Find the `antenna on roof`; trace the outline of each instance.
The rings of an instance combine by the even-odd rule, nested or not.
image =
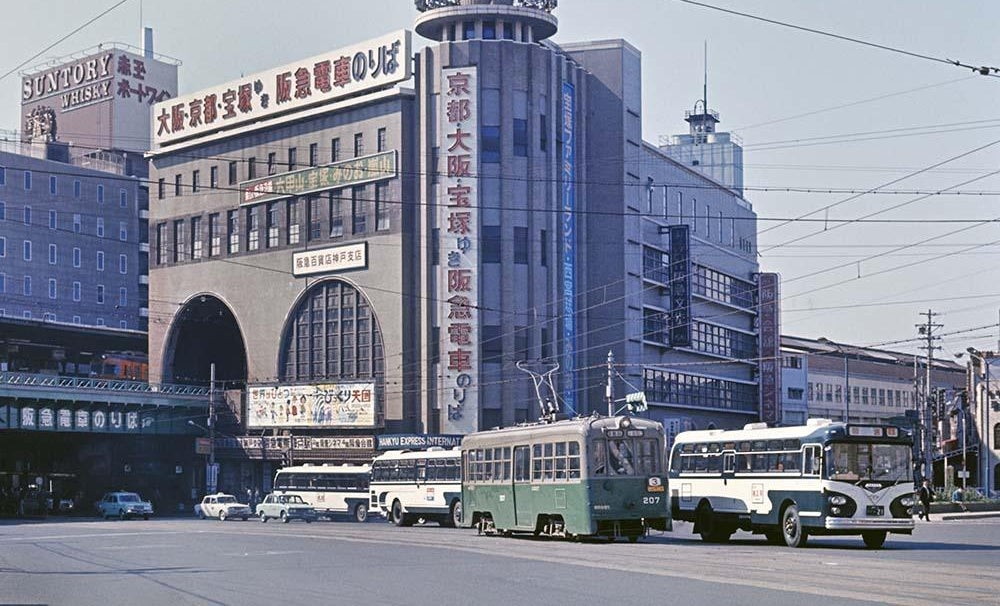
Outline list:
[[[552,378],[554,374],[560,367],[557,361],[553,363],[553,367],[543,372],[538,372],[526,367],[523,360],[516,361],[516,367],[530,376],[532,380],[536,393],[536,397],[540,408],[540,415],[539,420],[543,422],[550,423],[554,421],[559,410],[559,407],[555,396],[556,392]],[[542,394],[543,386],[548,389],[549,395],[543,398]]]
[[[703,98],[704,110],[706,114],[709,112],[709,108],[707,96],[707,64],[708,66],[707,57],[707,40],[703,40],[703,45],[704,65],[703,88]]]

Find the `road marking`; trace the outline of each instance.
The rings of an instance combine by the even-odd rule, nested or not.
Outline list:
[[[45,535],[33,537],[22,537],[0,538],[0,543],[9,542],[29,542],[51,540],[63,540],[81,538],[96,538],[113,537],[136,536],[155,536],[172,535],[191,534],[190,532],[184,531],[148,531],[145,532],[95,533],[55,535]]]
[[[305,551],[299,550],[295,550],[293,551],[273,551],[251,552],[234,552],[221,554],[222,556],[229,557],[245,557],[268,556],[277,556],[306,553]]]

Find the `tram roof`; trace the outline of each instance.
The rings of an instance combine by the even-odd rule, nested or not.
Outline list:
[[[659,422],[637,417],[628,417],[624,416],[610,417],[587,416],[561,420],[550,423],[538,423],[524,424],[472,433],[467,435],[463,440],[463,448],[468,444],[501,440],[505,442],[518,438],[533,440],[556,435],[573,436],[585,436],[595,430],[632,428],[639,429],[649,429],[661,427]]]

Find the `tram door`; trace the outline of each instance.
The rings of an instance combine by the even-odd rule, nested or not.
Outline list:
[[[529,446],[516,446],[513,451],[514,462],[513,485],[513,490],[515,521],[515,525],[519,527],[534,526],[534,520],[530,479],[531,475]]]

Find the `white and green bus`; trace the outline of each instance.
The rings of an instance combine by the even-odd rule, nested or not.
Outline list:
[[[285,467],[277,471],[273,485],[274,493],[282,495],[297,495],[315,508],[317,515],[331,518],[335,515],[348,515],[357,522],[365,522],[368,516],[370,465],[314,465],[305,465]]]
[[[888,533],[911,534],[914,527],[912,516],[913,494],[912,438],[906,430],[890,425],[859,425],[812,418],[805,426],[769,428],[763,423],[748,424],[741,430],[714,430],[681,432],[677,437],[671,451],[669,472],[672,510],[674,519],[694,522],[694,530],[706,542],[726,542],[737,529],[765,535],[770,542],[799,548],[812,535],[861,535],[868,548],[881,548]]]
[[[371,465],[370,496],[370,507],[397,526],[410,526],[420,520],[437,522],[443,526],[456,526],[461,520],[462,513],[461,496],[461,452],[459,448],[447,450],[439,447],[433,447],[426,450],[410,451],[388,451],[374,458]]]

